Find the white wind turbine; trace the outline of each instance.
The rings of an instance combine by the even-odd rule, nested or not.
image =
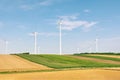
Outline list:
[[[96,48],[96,52],[98,52],[98,38],[96,37],[95,43],[96,47],[95,45]]]
[[[32,34],[34,37],[34,54],[37,54],[37,38],[38,32],[33,32]]]
[[[61,18],[58,24],[59,24],[59,45],[60,51],[60,55],[62,55],[62,21]]]

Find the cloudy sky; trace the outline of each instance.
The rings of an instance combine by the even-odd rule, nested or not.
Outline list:
[[[7,52],[10,53],[29,52],[33,53],[34,51],[34,37],[30,34],[34,32],[39,32],[37,40],[38,40],[38,52],[42,54],[43,53],[59,53],[59,26],[58,24],[60,19],[62,19],[62,43],[63,53],[75,53],[79,51],[80,52],[88,52],[90,51],[95,52],[95,40],[97,35],[98,41],[98,51],[101,52],[120,52],[120,4],[119,6],[120,2],[119,0],[0,0],[0,53],[5,53],[5,41],[8,41],[7,48]]]

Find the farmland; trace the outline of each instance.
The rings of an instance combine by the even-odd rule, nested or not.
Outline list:
[[[19,56],[26,59],[36,63],[40,64],[53,68],[57,69],[68,68],[90,68],[105,67],[120,67],[120,64],[118,64],[106,63],[93,61],[80,59],[72,57],[68,55],[27,55],[23,54],[25,55],[17,55]]]
[[[99,59],[106,60],[116,61],[120,62],[120,55],[106,55],[98,54],[100,55],[96,54],[74,54],[77,56],[81,56],[86,57]]]
[[[120,80],[120,75],[119,77],[120,71],[120,65],[119,60],[113,60],[115,59],[113,58],[118,59],[120,55],[105,55],[87,54],[69,55],[44,55],[22,54],[18,54],[16,55],[0,55],[0,76],[0,80],[97,80]],[[105,57],[103,58],[99,58],[95,56]],[[116,56],[117,56],[117,58],[113,57]],[[111,59],[108,59],[109,58]]]
[[[14,74],[16,73],[12,74],[3,74],[5,75],[1,74],[0,76],[0,80],[120,80],[120,75],[119,77],[120,71],[115,70],[111,70],[97,69],[85,69],[83,70],[66,70],[62,71],[46,72],[38,72],[24,73],[20,73]]]
[[[11,71],[20,71],[33,70],[38,70],[51,69],[45,66],[34,63],[19,57],[15,55],[0,55],[0,72]]]

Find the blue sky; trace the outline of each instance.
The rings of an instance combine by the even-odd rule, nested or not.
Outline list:
[[[0,0],[0,53],[5,53],[5,40],[9,41],[8,42],[8,53],[30,52],[33,53],[34,51],[34,37],[30,35],[33,32],[39,32],[38,39],[38,52],[41,53],[59,53],[59,25],[57,24],[60,18],[62,19],[62,34],[63,32],[62,39],[62,43],[63,53],[74,53],[78,52],[78,48],[79,48],[79,52],[88,52],[90,51],[95,52],[95,44],[96,34],[98,38],[98,42],[99,52],[120,52],[120,9],[119,11],[120,5],[119,6],[120,2],[119,0]]]

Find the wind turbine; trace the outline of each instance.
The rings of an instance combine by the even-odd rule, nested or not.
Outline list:
[[[38,53],[37,52],[37,38],[38,32],[33,32],[34,40],[34,54]]]
[[[62,20],[60,18],[59,25],[59,45],[60,51],[60,55],[62,55]]]

